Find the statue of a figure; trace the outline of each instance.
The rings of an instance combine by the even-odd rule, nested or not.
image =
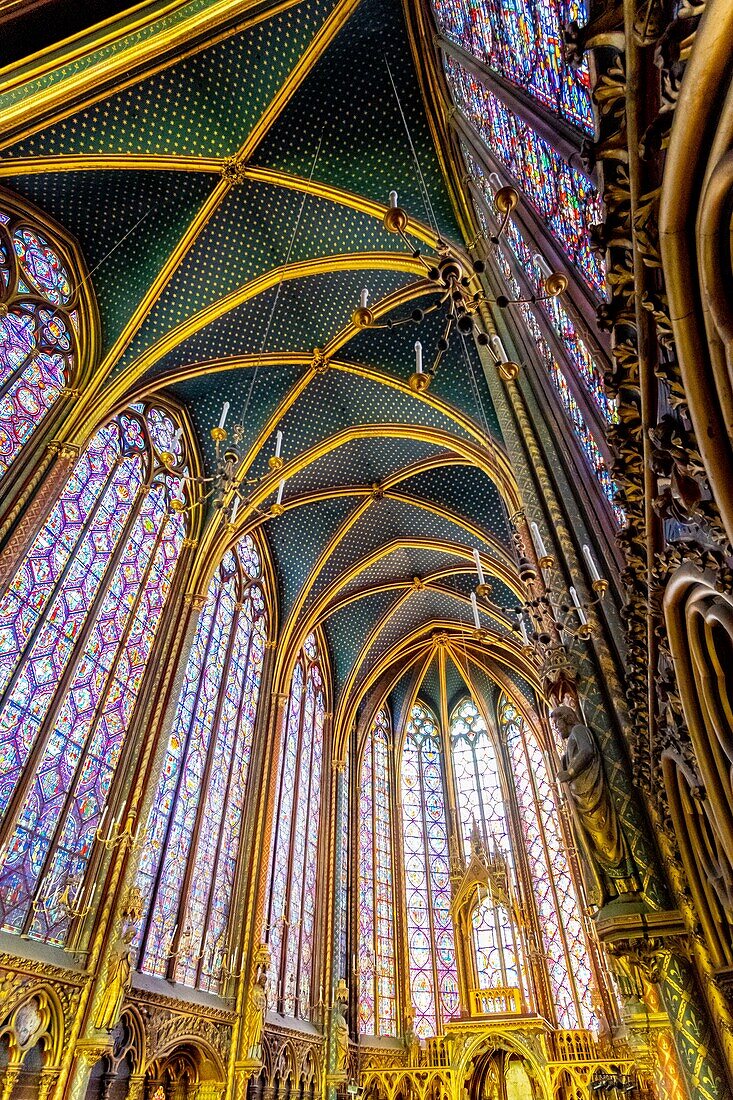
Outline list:
[[[405,1013],[404,1036],[404,1043],[408,1053],[408,1064],[412,1069],[418,1066],[420,1058],[420,1042],[415,1032],[414,1025],[415,1013],[411,1006]]]
[[[111,1032],[119,1021],[124,999],[132,983],[132,967],[133,943],[138,925],[143,913],[144,900],[139,889],[135,886],[128,891],[121,913],[122,921],[121,930],[108,959],[103,992],[94,1019],[94,1026],[99,1030]]]
[[[348,1001],[348,988],[344,980],[340,979],[336,986],[333,1008],[333,1031],[335,1050],[335,1073],[340,1076],[346,1073],[349,1049],[349,1030],[346,1016]]]
[[[246,1027],[247,1060],[262,1061],[262,1037],[267,1006],[267,996],[268,972],[270,961],[270,951],[264,943],[259,948],[254,961],[255,967],[255,973],[252,981],[247,1008]]]
[[[135,926],[125,925],[108,959],[104,990],[94,1020],[94,1025],[97,1029],[111,1032],[119,1021],[124,999],[131,985],[132,975],[132,966],[131,957],[133,949],[132,944],[135,934]]]
[[[565,746],[557,778],[566,788],[572,812],[579,854],[587,866],[589,903],[599,908],[615,896],[636,892],[638,885],[618,815],[611,796],[604,770],[602,756],[592,731],[580,721],[574,709],[566,705],[560,705],[551,712],[550,717]]]

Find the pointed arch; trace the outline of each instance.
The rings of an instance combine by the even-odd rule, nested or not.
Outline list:
[[[358,806],[358,921],[359,1029],[362,1033],[395,1037],[397,1030],[397,998],[394,876],[393,869],[392,772],[391,766],[393,745],[389,710],[383,705],[375,714],[365,740],[359,771]]]
[[[218,991],[230,951],[229,928],[253,737],[268,628],[260,555],[250,536],[245,536],[224,555],[210,583],[189,656],[174,721],[147,826],[148,843],[142,857],[137,883],[149,905],[140,936],[140,968],[147,973],[173,976],[176,981],[210,991]]]
[[[37,428],[58,405],[61,398],[73,395],[84,382],[96,351],[97,316],[82,257],[68,237],[43,214],[4,190],[0,190],[0,479],[17,466],[17,459]]]
[[[409,983],[416,1035],[424,1039],[442,1033],[444,1023],[451,1018],[458,1008],[458,986],[454,937],[450,908],[451,895],[447,813],[443,756],[439,724],[431,711],[419,701],[411,707],[401,753],[400,784],[402,800],[403,845],[406,888],[406,911]]]
[[[63,946],[77,917],[91,901],[85,875],[99,835],[110,793],[189,522],[173,503],[185,502],[184,476],[189,468],[183,440],[171,413],[156,405],[137,404],[105,423],[91,438],[0,602],[0,626],[5,642],[0,679],[0,810],[5,811],[0,834],[4,856],[0,869],[0,923],[6,929]]]
[[[574,878],[560,820],[561,814],[545,752],[536,733],[523,717],[508,695],[501,694],[497,711],[500,732],[506,744],[516,796],[521,836],[529,861],[530,875],[557,1022],[561,1028],[597,1028],[596,995],[592,963],[593,949],[584,923],[580,892]]]
[[[316,909],[319,836],[322,811],[322,777],[327,696],[322,655],[316,635],[311,634],[305,640],[293,666],[280,757],[271,858],[267,932],[276,979],[278,1010],[288,1017],[310,1019],[315,964],[314,935]]]

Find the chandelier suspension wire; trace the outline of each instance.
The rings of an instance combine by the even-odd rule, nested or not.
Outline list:
[[[416,149],[391,70],[386,54],[382,53],[389,78],[392,87],[411,151],[415,164],[423,201],[429,221],[436,233],[440,236],[435,215]]]
[[[299,230],[306,201],[309,195],[309,191],[304,191],[292,235],[286,253],[275,295],[263,335],[260,354],[256,363],[242,413],[240,422],[243,430],[245,419],[249,406],[262,357],[266,349],[270,330],[279,299],[284,280],[284,269],[289,263],[292,252]],[[320,155],[326,125],[324,121],[308,178],[309,185],[311,184]]]

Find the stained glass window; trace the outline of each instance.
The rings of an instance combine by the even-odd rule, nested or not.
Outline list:
[[[350,767],[347,759],[344,769],[338,806],[340,824],[336,876],[336,925],[335,936],[338,947],[337,952],[338,966],[334,975],[334,986],[342,976],[346,981],[349,970],[348,953],[348,923],[349,907],[348,903],[349,841],[349,797]]]
[[[277,976],[277,1004],[284,1015],[308,1019],[316,999],[313,994],[314,932],[319,824],[321,807],[321,779],[325,709],[325,693],[321,663],[315,638],[311,634],[306,641],[293,670],[279,765],[279,780],[273,839],[268,925],[274,972]]]
[[[407,726],[401,758],[401,781],[405,875],[409,981],[416,1035],[425,1038],[442,1032],[442,1025],[459,1009],[454,935],[450,911],[451,889],[443,761],[439,729],[433,715],[419,703],[412,707]]]
[[[534,99],[573,125],[592,135],[594,130],[587,61],[576,69],[565,63],[563,55],[563,29],[573,22],[584,24],[587,18],[586,3],[582,0],[538,0],[530,4],[523,0],[434,0],[437,22],[444,36],[462,48],[531,95]]]
[[[389,714],[382,708],[375,716],[365,744],[360,774],[358,818],[359,823],[358,848],[359,1024],[362,1033],[392,1036],[396,1034],[396,989],[394,899],[392,856],[390,757],[391,736]]]
[[[178,982],[210,991],[219,991],[223,965],[233,966],[228,941],[230,905],[234,888],[253,734],[267,631],[259,554],[248,535],[226,552],[209,585],[206,603],[199,619],[156,792],[148,821],[138,880],[143,897],[150,900],[139,942],[139,966],[147,973],[172,976]]]
[[[606,396],[602,370],[568,313],[560,298],[546,298],[532,309],[542,308],[573,368],[585,387],[604,421],[608,423],[613,421],[616,415]],[[535,255],[514,221],[510,219],[506,228],[506,238],[516,259],[527,278],[533,293],[539,294],[542,290],[543,275]],[[461,147],[472,179],[482,194],[489,209],[493,209],[494,186],[478,163],[465,146]],[[522,297],[520,287],[512,273],[511,266],[501,246],[497,246],[497,254],[503,274],[514,298]],[[477,209],[483,228],[488,229],[480,205]]]
[[[560,366],[541,330],[536,313],[539,306],[522,301],[516,306],[537,349],[540,362],[557,394],[563,409],[570,421],[582,452],[593,472],[619,524],[625,523],[625,513],[615,500],[617,489],[595,438],[568,384],[566,373],[574,366],[602,416],[608,422],[614,422],[617,415],[607,399],[601,373],[585,343],[581,340],[561,302],[554,298],[542,305],[566,351],[569,362]],[[532,285],[537,290],[541,273],[531,252],[516,226],[510,221],[507,227],[507,237],[517,260],[525,269]],[[511,296],[516,299],[522,298],[522,291],[503,246],[499,245],[495,251],[497,262]],[[463,151],[474,182],[490,203],[493,198],[493,189],[478,165],[464,147]],[[479,204],[476,209],[482,228],[489,230],[483,210]]]
[[[29,226],[25,220],[0,210],[0,374],[0,477],[9,469],[33,431],[57,401],[63,389],[73,381],[77,354],[78,296],[72,282],[71,267],[45,235]]]
[[[56,944],[65,944],[74,913],[91,902],[86,872],[95,851],[95,837],[101,821],[186,530],[186,514],[172,509],[170,500],[183,497],[183,457],[175,423],[163,409],[139,405],[120,414],[96,432],[81,455],[74,470],[0,602],[0,811],[12,825],[0,872],[0,922],[3,928]],[[27,262],[39,284],[45,278],[43,265]],[[57,295],[65,294],[63,278],[48,275]],[[160,461],[163,450],[175,456],[169,466]]]
[[[513,773],[522,837],[529,861],[530,874],[545,957],[558,1024],[562,1028],[595,1027],[597,1022],[593,1006],[593,980],[589,962],[590,946],[585,936],[581,908],[571,873],[566,845],[561,830],[559,810],[545,756],[535,734],[511,700],[502,695],[498,708],[499,724],[506,742]]]
[[[610,504],[617,522],[622,525],[625,521],[625,515],[622,508],[615,501],[617,489],[596,441],[580,408],[568,385],[567,379],[540,330],[536,319],[530,307],[523,304],[521,308],[525,323],[536,344],[540,359],[558,395],[563,408],[573,427],[576,438],[587,461],[594,473],[604,495]]]
[[[498,988],[517,991],[516,1001],[526,1003],[528,998],[522,938],[516,915],[515,885],[516,873],[502,787],[500,765],[485,723],[473,701],[466,698],[453,712],[450,729],[457,804],[466,860],[470,860],[473,830],[478,830],[486,853],[495,871],[495,889],[474,912],[474,937],[479,989],[485,990]]]
[[[602,206],[597,191],[583,174],[568,165],[543,138],[508,108],[476,77],[451,57],[446,57],[444,63],[449,84],[456,104],[509,175],[518,185],[547,229],[561,246],[569,260],[599,299],[605,295],[605,278],[602,261],[591,248],[589,226],[602,220]]]

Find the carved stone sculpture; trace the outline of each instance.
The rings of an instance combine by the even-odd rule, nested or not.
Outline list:
[[[119,1021],[125,997],[131,985],[133,944],[138,924],[143,912],[143,899],[138,887],[133,887],[127,895],[122,912],[122,923],[121,930],[108,959],[103,992],[94,1017],[94,1026],[99,1030],[111,1032]]]
[[[575,711],[566,704],[552,710],[550,717],[565,746],[557,778],[565,786],[572,812],[578,850],[588,873],[588,901],[599,908],[614,897],[635,892],[638,886],[619,818],[613,802],[604,770],[602,755],[592,731],[579,720]]]
[[[344,980],[340,979],[336,986],[333,1009],[333,1030],[335,1053],[335,1074],[340,1076],[346,1074],[349,1049],[349,1030],[346,1015],[348,1000],[348,988]]]
[[[245,1026],[246,1034],[247,1060],[262,1061],[262,1038],[265,1016],[267,1009],[267,995],[268,973],[270,962],[270,952],[266,945],[260,945],[255,960],[255,972],[250,989]]]
[[[131,985],[132,967],[131,957],[133,949],[132,944],[135,933],[135,926],[125,925],[108,959],[104,990],[94,1020],[94,1026],[99,1030],[111,1032],[118,1022],[125,997]]]

